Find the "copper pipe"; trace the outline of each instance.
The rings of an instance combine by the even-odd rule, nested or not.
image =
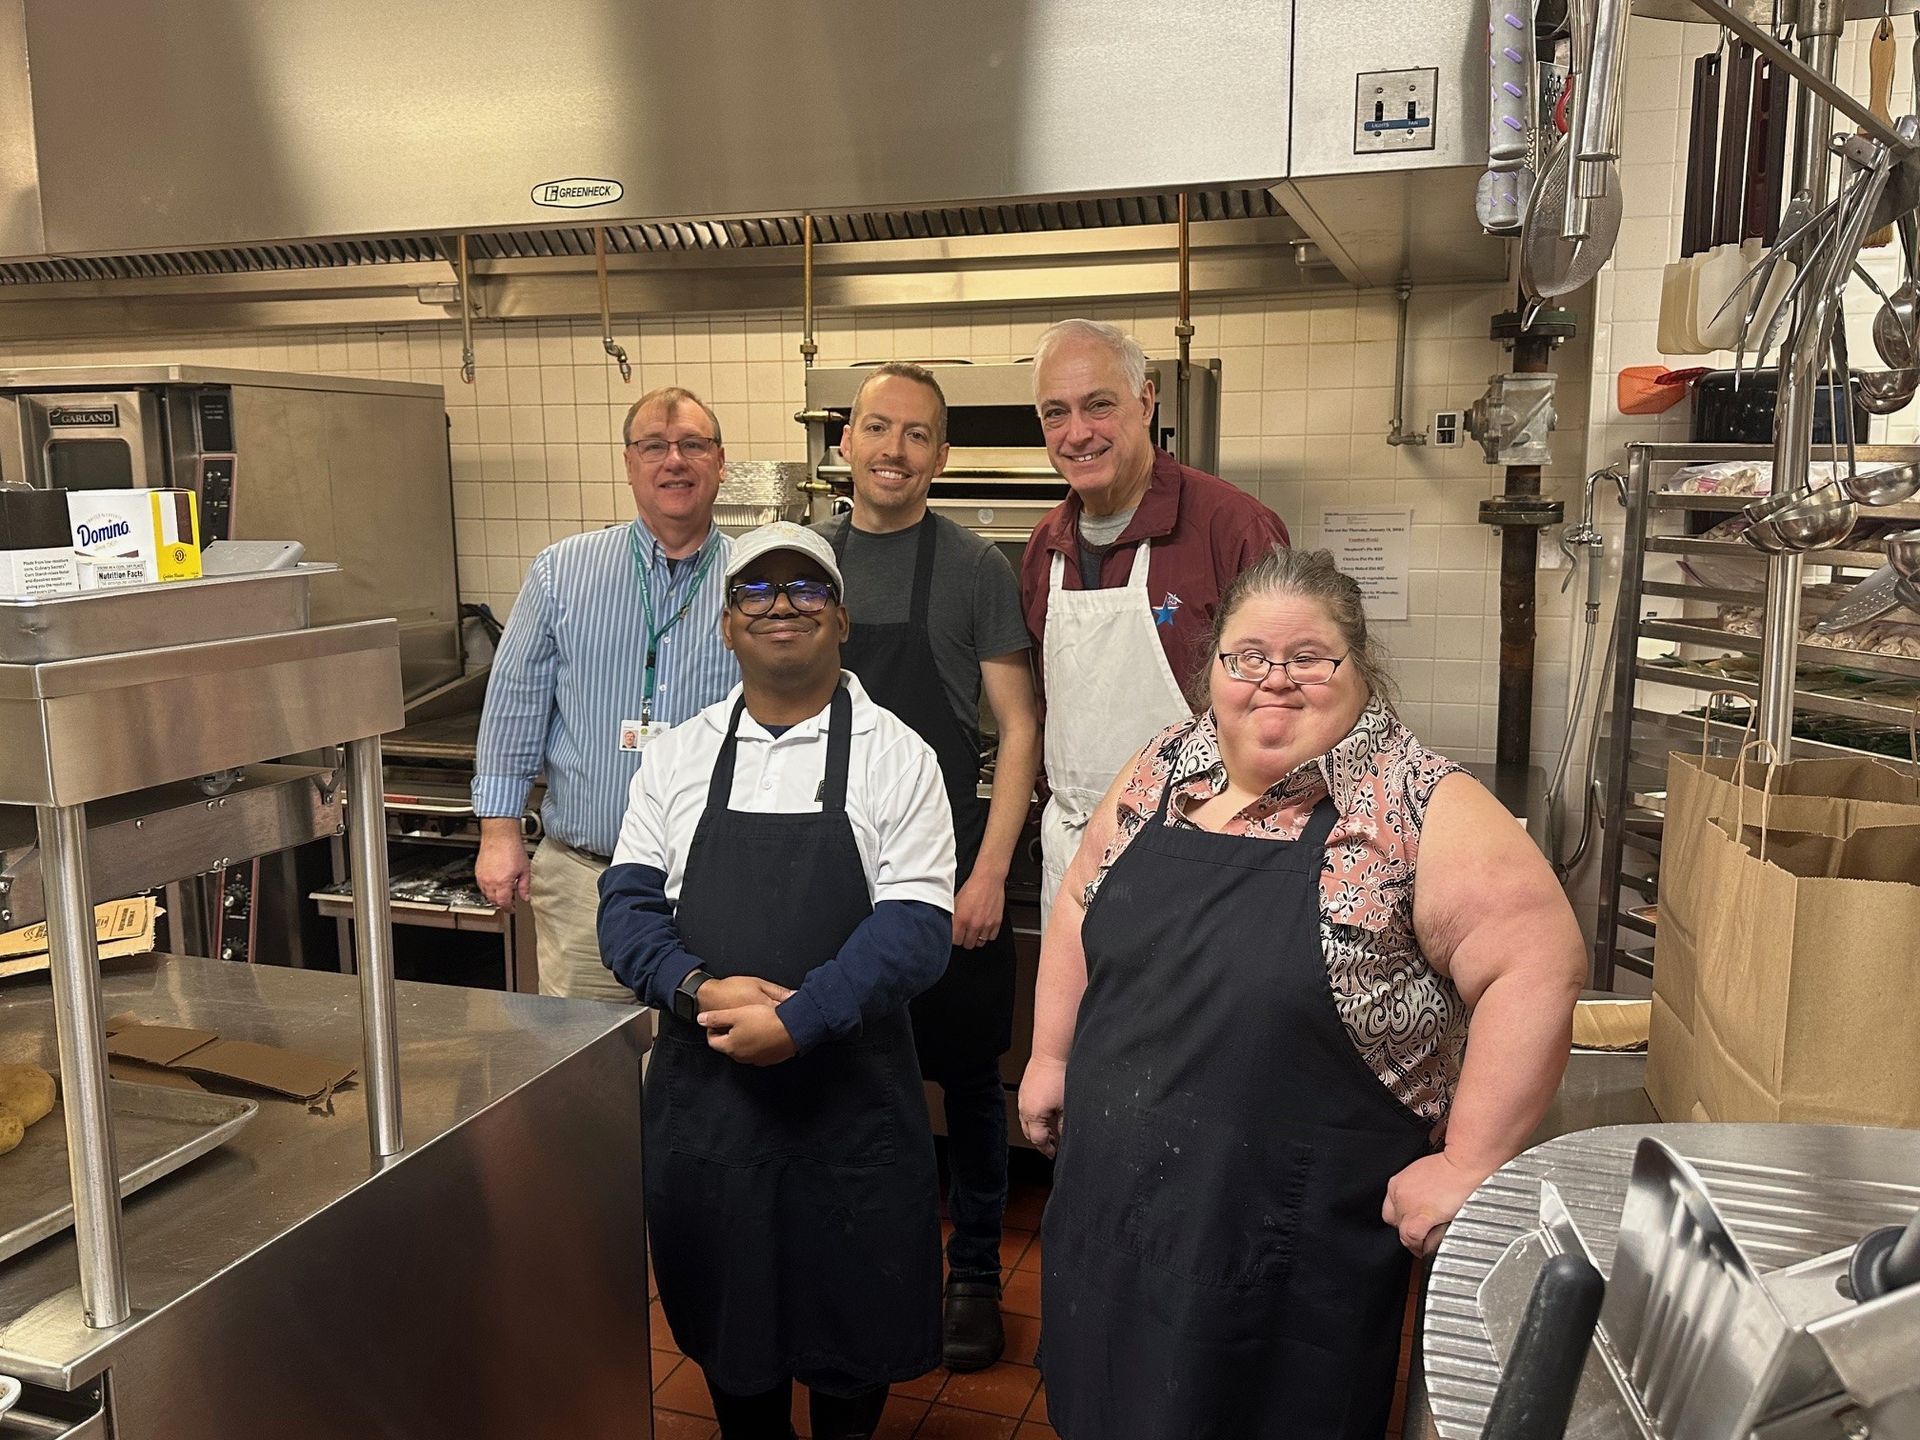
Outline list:
[[[462,349],[461,380],[470,386],[475,383],[475,356],[472,333],[473,309],[469,294],[468,239],[464,232],[457,237],[458,297],[462,331]]]
[[[611,321],[605,230],[601,227],[594,227],[596,269],[603,347],[607,355],[616,361],[623,383],[631,381],[631,368],[626,350],[614,340]]]
[[[1175,327],[1178,349],[1176,374],[1175,435],[1175,456],[1184,464],[1189,453],[1189,381],[1190,349],[1194,328],[1191,322],[1189,218],[1189,196],[1184,190],[1178,194],[1177,317]]]
[[[818,349],[815,337],[814,292],[814,229],[811,213],[802,215],[803,257],[803,337],[799,348],[805,367],[812,368]]]

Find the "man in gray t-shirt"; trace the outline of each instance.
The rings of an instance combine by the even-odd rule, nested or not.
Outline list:
[[[999,1246],[1007,1189],[1007,1108],[997,1062],[1011,1044],[1015,965],[1011,933],[1004,925],[1005,878],[1028,812],[1039,761],[1039,719],[1028,653],[1030,644],[1013,569],[992,544],[927,509],[928,489],[946,461],[946,405],[935,377],[921,367],[897,363],[877,367],[856,397],[840,447],[853,475],[854,510],[820,525],[838,555],[852,627],[841,657],[878,704],[892,711],[926,740],[938,757],[954,818],[957,861],[952,953],[943,979],[913,1003],[912,1016],[923,1075],[942,1087],[947,1126],[952,1233],[944,1304],[943,1359],[954,1370],[981,1370],[998,1359],[1005,1345],[999,1307]],[[983,693],[998,737],[992,799],[979,800],[980,706]]]

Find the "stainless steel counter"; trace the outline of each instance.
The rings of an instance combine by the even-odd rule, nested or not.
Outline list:
[[[0,1267],[0,1370],[57,1390],[76,1390],[106,1369],[117,1440],[199,1440],[272,1434],[279,1440],[364,1435],[491,1437],[607,1433],[611,1417],[642,1424],[649,1398],[645,1256],[640,1195],[640,1066],[647,1030],[638,1010],[450,987],[401,983],[397,1001],[406,1150],[387,1162],[371,1157],[363,1091],[354,1085],[335,1094],[330,1114],[271,1097],[233,1142],[125,1202],[123,1234],[133,1317],[109,1330],[86,1327],[71,1235],[47,1241]],[[103,1009],[360,1062],[360,992],[351,976],[173,957],[106,964]],[[54,1065],[51,995],[45,982],[0,989],[0,1060]]]

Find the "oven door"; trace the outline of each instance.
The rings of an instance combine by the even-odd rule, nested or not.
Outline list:
[[[146,488],[168,484],[164,422],[157,394],[142,390],[93,390],[21,393],[10,397],[16,411],[19,441],[17,458],[21,474],[6,476],[40,488],[79,490]]]

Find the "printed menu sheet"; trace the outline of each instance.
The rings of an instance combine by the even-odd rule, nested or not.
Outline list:
[[[1412,514],[1411,508],[1356,507],[1324,509],[1321,530],[1323,545],[1332,552],[1340,569],[1358,582],[1364,597],[1367,616],[1372,621],[1400,621],[1409,618],[1408,595]]]

